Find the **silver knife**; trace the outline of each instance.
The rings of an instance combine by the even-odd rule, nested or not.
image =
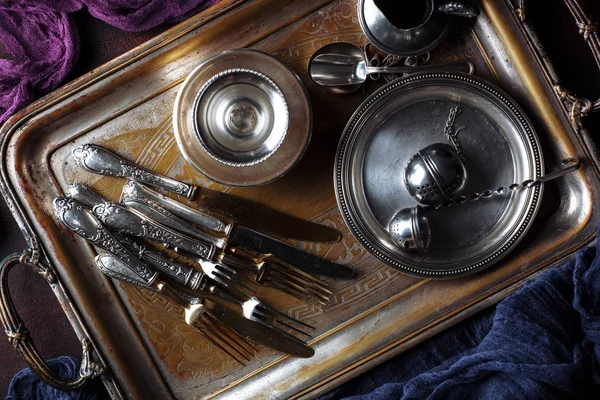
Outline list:
[[[221,248],[225,248],[226,239],[213,236],[201,231],[186,221],[169,212],[153,201],[129,196],[125,196],[122,201],[127,206],[136,210],[153,220],[167,227],[185,234],[196,239]],[[92,189],[80,183],[76,183],[67,187],[67,193],[69,197],[73,198],[81,203],[91,209],[95,206],[108,201]]]
[[[200,193],[199,200],[205,208],[228,217],[240,224],[262,230],[278,237],[317,242],[329,242],[333,243],[339,241],[342,234],[336,229],[301,219],[248,200],[240,199],[234,196],[214,190],[203,188],[199,188]],[[137,182],[131,182],[123,187],[123,197],[127,196],[151,200],[172,213],[191,222],[219,232],[225,232],[229,229],[229,225],[221,219],[208,214],[203,211],[190,207],[157,192]]]
[[[146,169],[101,146],[88,143],[73,149],[72,155],[77,164],[91,172],[111,176],[124,177],[153,186],[160,187],[169,191],[183,195],[190,199],[194,199],[199,190],[203,205],[216,212],[248,225],[268,231],[280,237],[319,242],[337,242],[341,237],[340,232],[336,229],[291,216],[260,204],[206,188],[202,188],[173,179]],[[203,224],[210,224],[205,215]],[[165,208],[174,213],[167,205],[160,204]],[[208,229],[219,230],[217,226]]]
[[[130,182],[123,188],[124,200],[136,198],[148,199],[167,209],[174,214],[184,219],[209,229],[213,226],[219,226],[219,230],[225,233],[231,243],[244,246],[256,251],[266,254],[270,253],[282,260],[309,273],[316,273],[331,277],[350,278],[354,276],[354,272],[351,268],[335,263],[305,252],[277,239],[242,225],[233,223],[228,224],[211,215],[211,226],[204,223],[206,215],[201,213],[174,200],[161,195],[144,186],[134,182]]]
[[[179,222],[171,218],[169,211],[165,210],[161,205],[175,203],[183,205],[171,199],[169,203],[156,204],[153,200],[160,200],[159,196],[147,197],[148,193],[152,194],[151,190],[135,182],[131,182],[124,186],[124,195],[123,202],[136,208],[122,206],[115,203],[108,202],[92,190],[80,184],[73,185],[67,190],[70,195],[83,202],[90,207],[94,207],[95,212],[102,210],[103,215],[98,215],[104,223],[111,228],[133,236],[139,236],[189,250],[205,259],[210,260],[217,250],[226,247],[228,241],[234,244],[245,246],[252,250],[266,254],[273,254],[278,258],[306,272],[341,278],[350,278],[355,274],[351,268],[321,258],[298,249],[288,244],[244,226],[235,224],[228,225],[213,217],[210,217],[221,225],[228,234],[228,238],[217,238],[207,233],[201,232],[191,225],[187,224],[186,218]],[[203,254],[184,246],[189,244],[191,239]],[[193,237],[188,234],[178,234],[183,229],[185,233],[192,231],[198,233]],[[145,222],[146,229],[142,230],[140,218]],[[196,219],[192,221],[199,224],[202,220]],[[105,205],[97,210],[94,206],[100,207],[100,203]],[[154,238],[146,236],[153,233]],[[201,236],[202,240],[197,240]]]
[[[314,350],[304,342],[284,332],[266,325],[260,321],[246,319],[239,316],[235,313],[220,305],[207,300],[205,305],[214,315],[224,323],[230,326],[241,335],[261,344],[284,353],[303,358],[311,358],[314,354]]]

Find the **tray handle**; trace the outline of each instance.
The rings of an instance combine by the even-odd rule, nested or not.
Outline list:
[[[0,264],[0,318],[9,341],[27,364],[42,380],[54,387],[64,390],[70,390],[80,388],[103,371],[102,366],[90,360],[91,344],[88,338],[82,339],[82,360],[78,378],[71,381],[62,380],[54,374],[45,362],[36,348],[23,322],[18,315],[10,294],[8,286],[8,273],[15,265],[23,265],[33,268],[51,284],[56,283],[56,277],[52,271],[39,263],[32,263],[29,250],[20,254],[14,253],[6,257]]]
[[[564,0],[567,7],[574,18],[580,33],[583,37],[584,41],[589,45],[597,65],[600,70],[600,36],[598,33],[598,23],[592,20],[585,11],[578,0]],[[582,129],[581,119],[591,112],[597,112],[600,108],[600,97],[595,101],[579,96],[555,82],[554,85],[554,90],[568,110],[570,119],[573,126],[580,130]],[[526,16],[526,4],[527,0],[518,0],[516,11],[521,22],[525,22]]]

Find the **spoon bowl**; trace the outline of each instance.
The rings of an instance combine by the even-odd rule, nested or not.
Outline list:
[[[459,72],[472,74],[474,70],[473,64],[467,60],[463,60],[450,63],[435,65],[413,66],[397,65],[377,67],[369,66],[365,54],[361,48],[351,43],[343,42],[336,42],[324,46],[315,52],[311,58],[308,67],[311,78],[315,83],[322,86],[335,93],[351,93],[361,88],[369,74],[402,74],[422,72]]]
[[[338,82],[346,77],[338,72],[338,64],[335,60],[327,61],[327,57],[331,57],[335,58],[340,57],[347,58],[347,60],[358,62],[366,60],[363,50],[359,47],[351,43],[343,42],[335,42],[326,45],[315,52],[309,61],[309,73],[313,81],[317,84],[325,87],[333,93],[344,94],[354,92],[361,88],[364,80],[352,83],[351,78],[345,82]],[[344,75],[348,72],[348,66],[342,67]],[[320,57],[325,55],[325,59]]]

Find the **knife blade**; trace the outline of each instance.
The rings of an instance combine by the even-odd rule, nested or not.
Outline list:
[[[200,187],[199,191],[198,200],[204,208],[237,222],[238,224],[261,230],[279,237],[308,241],[331,243],[339,241],[342,234],[336,229],[301,219],[278,211],[264,205],[230,195],[216,190]],[[132,181],[123,187],[124,198],[128,197],[144,199],[154,202],[174,214],[193,223],[198,224],[208,229],[220,231],[226,231],[228,225],[217,218],[202,211],[183,204],[169,197],[163,195],[142,184]]]
[[[216,250],[215,246],[221,248],[226,246],[223,238],[213,237],[206,233],[196,232],[202,235],[205,245],[190,237],[185,237],[172,230],[181,227],[171,224],[176,222],[168,213],[179,209],[161,210],[162,202],[153,208],[143,202],[147,201],[153,204],[157,204],[156,200],[161,200],[155,196],[150,199],[145,194],[152,190],[130,181],[124,188],[124,202],[130,206],[140,205],[142,209],[136,207],[128,209],[117,203],[105,202],[99,195],[83,185],[74,185],[69,188],[69,193],[73,195],[79,200],[89,203],[103,222],[112,228],[134,236],[141,236],[147,230],[153,227],[154,240],[159,239],[166,243],[170,243],[176,247],[194,244],[203,250],[201,257],[210,259]],[[298,249],[286,243],[244,226],[236,224],[223,225],[228,233],[228,242],[248,247],[252,250],[267,254],[271,253],[276,257],[309,273],[315,273],[338,278],[353,278],[354,272],[351,268],[334,263]],[[182,216],[184,225],[188,219]],[[145,231],[140,225],[144,221]],[[160,236],[156,227],[161,228]],[[171,241],[176,239],[180,244]],[[201,225],[200,221],[193,221]],[[159,221],[155,219],[158,215]],[[214,220],[219,223],[219,219]]]
[[[228,238],[231,243],[247,247],[252,250],[266,254],[272,254],[276,257],[292,265],[309,273],[315,273],[338,278],[352,278],[354,275],[354,270],[346,266],[329,261],[301,250],[277,239],[268,236],[244,226],[234,225]]]
[[[337,242],[342,238],[339,230],[320,224],[304,220],[252,201],[240,198],[215,190],[204,188],[200,188],[197,200],[207,209],[227,217],[241,225],[257,229],[281,238],[286,238],[312,242],[333,243]]]
[[[314,350],[302,341],[284,332],[268,326],[259,321],[242,317],[222,306],[211,301],[205,301],[205,305],[217,318],[240,334],[258,343],[279,351],[302,358],[311,358],[314,354]]]

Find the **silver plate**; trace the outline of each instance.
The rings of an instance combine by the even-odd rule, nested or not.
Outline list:
[[[403,182],[404,167],[411,156],[427,145],[438,142],[451,144],[443,132],[450,109],[460,105],[461,111],[454,123],[455,129],[461,129],[458,138],[466,159],[468,175],[466,185],[457,195],[465,195],[540,177],[544,169],[539,141],[528,120],[518,106],[502,91],[481,79],[468,75],[435,73],[409,76],[391,83],[370,96],[356,111],[347,125],[338,147],[334,176],[338,204],[352,233],[368,250],[382,261],[407,273],[434,278],[452,277],[472,273],[497,262],[516,246],[529,228],[538,210],[542,192],[542,186],[494,198],[428,212],[431,235],[431,246],[423,252],[412,252],[400,249],[392,242],[386,228],[393,215],[400,209],[418,204],[408,193]]]

